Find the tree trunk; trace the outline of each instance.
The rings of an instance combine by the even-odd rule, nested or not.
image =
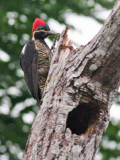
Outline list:
[[[41,107],[38,112],[30,132],[24,155],[23,160],[93,160],[99,144],[101,140],[102,135],[108,125],[109,121],[109,113],[111,105],[113,102],[118,88],[120,76],[120,0],[118,0],[111,13],[107,20],[99,32],[86,46],[82,46],[74,51],[71,42],[67,42],[67,31],[70,27],[66,27],[62,34],[56,51],[53,56],[46,85],[44,92],[43,99]]]

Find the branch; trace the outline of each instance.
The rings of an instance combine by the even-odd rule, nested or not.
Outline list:
[[[56,51],[53,56],[47,81],[47,85],[44,91],[43,102],[34,122],[30,132],[24,155],[23,160],[49,160],[58,159],[64,160],[68,159],[71,160],[75,159],[88,160],[93,160],[99,144],[103,133],[108,125],[109,119],[109,113],[110,107],[113,101],[117,91],[119,83],[120,77],[120,55],[119,57],[120,49],[120,0],[118,0],[111,13],[99,33],[85,46],[74,50],[71,41],[67,42],[67,32],[70,27],[66,27],[62,34]]]

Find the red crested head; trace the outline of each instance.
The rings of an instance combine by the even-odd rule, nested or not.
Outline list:
[[[39,26],[43,25],[43,26],[47,23],[45,22],[41,19],[40,18],[36,18],[33,24],[32,30],[32,34],[33,33],[35,29]]]

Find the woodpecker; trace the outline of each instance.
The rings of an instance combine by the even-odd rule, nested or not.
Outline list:
[[[44,39],[51,35],[56,35],[55,33],[51,32],[49,27],[47,23],[41,19],[40,18],[36,18],[33,24],[32,30],[32,34],[33,36],[31,41],[30,41],[24,46],[20,55],[20,65],[24,73],[25,80],[27,84],[29,90],[34,99],[36,99],[38,102],[39,103],[42,97],[44,87],[48,73],[49,69],[50,61],[50,49],[46,43]]]

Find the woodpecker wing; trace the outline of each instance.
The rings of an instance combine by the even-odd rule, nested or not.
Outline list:
[[[39,89],[38,84],[38,54],[35,48],[35,45],[33,40],[32,40],[29,42],[24,46],[20,56],[20,65],[21,67],[24,72],[25,79],[29,90],[32,96],[39,101],[41,98]]]

